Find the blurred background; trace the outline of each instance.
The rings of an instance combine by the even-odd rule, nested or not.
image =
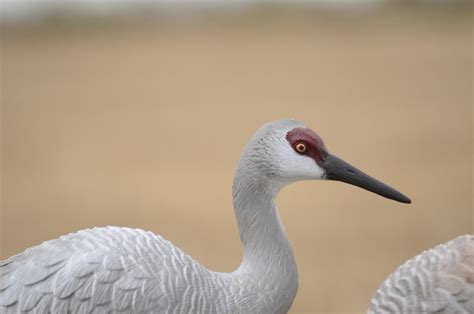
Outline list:
[[[291,311],[295,313],[363,313],[380,282],[402,262],[428,248],[462,234],[473,233],[473,50],[472,1],[325,0],[315,1],[243,1],[223,2],[94,0],[57,1],[3,0],[1,6],[1,102],[2,144],[1,259],[52,238],[84,228],[109,225],[136,227],[159,233],[206,266],[216,271],[233,271],[241,262],[242,252],[232,208],[231,189],[233,174],[240,152],[252,134],[264,123],[281,117],[302,120],[321,135],[332,152],[412,197],[413,205],[406,206],[338,182],[301,182],[284,189],[278,200],[281,215],[296,256],[300,278],[299,291]]]

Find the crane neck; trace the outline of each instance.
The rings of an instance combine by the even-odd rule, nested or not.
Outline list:
[[[273,298],[280,299],[281,305],[277,312],[291,306],[297,290],[297,271],[292,249],[286,236],[284,228],[281,222],[275,202],[276,197],[279,191],[285,184],[260,176],[248,175],[248,166],[245,173],[237,171],[233,186],[233,193],[234,207],[241,240],[243,244],[243,261],[237,272],[245,279],[270,287],[274,290]]]
[[[244,251],[244,262],[248,261],[254,263],[262,258],[269,257],[264,254],[272,251],[272,246],[280,246],[283,248],[289,248],[289,244],[282,224],[279,216],[275,201],[277,193],[280,189],[279,185],[264,179],[240,176],[236,176],[233,187],[233,193],[234,207],[240,235]]]

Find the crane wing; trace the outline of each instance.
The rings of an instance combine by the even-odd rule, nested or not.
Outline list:
[[[465,235],[427,251],[411,259],[401,266],[382,283],[372,300],[368,313],[459,313],[474,314],[474,235]]]
[[[30,311],[41,313],[50,312],[56,313],[123,312],[168,312],[176,307],[188,281],[186,269],[193,268],[194,272],[207,271],[163,238],[152,233],[137,229],[106,227],[85,230],[46,242],[38,246],[31,248],[0,263],[0,313],[8,313]]]

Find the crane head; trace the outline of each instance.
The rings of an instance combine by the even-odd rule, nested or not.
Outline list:
[[[311,129],[306,127],[300,122],[293,120],[281,120],[268,123],[258,131],[244,153],[253,163],[262,176],[275,177],[285,185],[291,182],[302,180],[334,180],[354,185],[382,196],[403,203],[412,203],[409,198],[393,188],[366,174],[362,171],[329,152],[320,136]]]
[[[354,185],[372,192],[390,199],[405,203],[411,203],[410,199],[398,191],[391,187],[366,174],[357,168],[339,158],[328,151],[321,137],[309,128],[297,127],[287,132],[286,138],[289,144],[293,149],[296,154],[313,160],[315,164],[319,167],[322,174],[321,179],[334,180]]]

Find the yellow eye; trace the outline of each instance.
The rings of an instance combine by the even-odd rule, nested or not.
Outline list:
[[[306,152],[307,150],[307,148],[305,144],[303,143],[298,143],[297,145],[296,143],[295,149],[298,153],[302,153],[301,154]]]

